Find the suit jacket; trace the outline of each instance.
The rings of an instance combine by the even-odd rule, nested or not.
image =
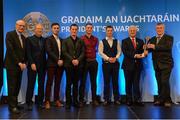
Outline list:
[[[46,59],[45,46],[45,38],[41,37],[41,38],[36,37],[38,36],[33,35],[33,36],[27,38],[27,49],[28,63],[30,67],[31,65],[32,64],[36,64],[36,67],[41,67],[45,68],[46,63]],[[39,44],[39,40],[41,39],[41,45]]]
[[[136,49],[135,49],[131,40],[129,36],[128,38],[127,38],[123,40],[122,41],[122,51],[124,55],[124,57],[122,65],[122,69],[127,70],[133,70],[138,68],[141,69],[142,67],[142,63],[141,61],[143,60],[139,59],[134,58],[135,54],[139,54],[143,53],[143,47],[144,43],[143,40],[142,40],[138,38],[136,38]]]
[[[150,49],[150,52],[152,52],[152,56],[154,68],[155,69],[159,68],[160,69],[172,68],[174,63],[173,62],[172,54],[173,38],[172,36],[165,34],[164,34],[160,40],[158,44],[156,44],[157,39],[156,36],[152,37],[149,41],[149,43],[154,44],[155,46],[155,50]]]
[[[46,39],[45,48],[48,56],[47,61],[47,67],[55,67],[59,65],[57,63],[59,59],[62,59],[63,59],[62,52],[62,40],[63,39],[59,38],[60,42],[61,50],[60,58],[59,57],[59,52],[58,45],[56,41],[56,40],[52,34],[51,36],[50,36]]]
[[[17,69],[18,66],[19,68],[18,63],[21,63],[19,62],[24,63],[25,63],[27,59],[26,56],[26,43],[25,38],[22,34],[21,36],[23,44],[23,49],[22,47],[17,33],[15,29],[14,31],[11,31],[6,34],[6,48],[5,63],[5,68],[8,69]]]
[[[82,66],[83,64],[84,56],[85,48],[83,40],[81,40],[81,39],[77,37],[76,40],[77,38],[76,44],[74,44],[72,39],[71,37],[67,37],[69,38],[65,38],[67,39],[63,41],[62,52],[63,52],[64,60],[64,66],[67,67],[71,67],[73,66],[72,61],[74,59],[78,59],[79,61],[79,66]]]

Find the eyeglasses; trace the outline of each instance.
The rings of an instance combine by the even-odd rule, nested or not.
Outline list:
[[[16,24],[20,27],[23,27],[24,29],[25,25]]]

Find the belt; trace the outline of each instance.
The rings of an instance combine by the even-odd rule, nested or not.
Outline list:
[[[96,61],[96,58],[87,58],[86,60],[87,62]]]

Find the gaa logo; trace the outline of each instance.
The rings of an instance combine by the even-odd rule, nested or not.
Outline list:
[[[43,14],[39,12],[32,12],[28,14],[22,19],[26,22],[26,26],[27,28],[24,34],[26,35],[24,36],[32,36],[34,33],[34,29],[35,25],[40,23],[41,24],[42,24],[44,28],[43,35],[45,37],[47,36],[49,31],[50,31],[50,22],[47,17]]]

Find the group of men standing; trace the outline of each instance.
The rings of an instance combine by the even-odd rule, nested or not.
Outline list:
[[[33,106],[33,102],[32,100],[36,78],[38,75],[38,94],[37,103],[39,108],[44,108],[49,109],[51,106],[50,99],[51,87],[54,80],[54,100],[56,108],[64,105],[60,100],[59,95],[60,86],[63,70],[65,70],[66,74],[66,108],[70,109],[71,105],[78,107],[83,107],[85,102],[84,98],[87,75],[89,73],[90,77],[92,96],[92,104],[96,106],[100,104],[96,94],[97,86],[96,82],[98,67],[98,63],[96,59],[96,55],[97,49],[102,59],[102,66],[104,82],[104,100],[103,105],[107,105],[111,102],[110,85],[111,79],[112,81],[113,95],[115,104],[120,105],[118,79],[120,64],[118,59],[123,51],[124,57],[122,64],[122,68],[124,71],[126,86],[127,105],[137,104],[138,105],[143,105],[141,98],[141,95],[139,85],[141,70],[143,69],[142,58],[147,56],[148,52],[152,52],[153,56],[153,62],[158,85],[158,91],[159,95],[155,102],[156,105],[164,104],[166,106],[170,106],[171,102],[169,86],[169,79],[172,67],[173,67],[172,50],[173,39],[171,36],[164,34],[164,24],[158,23],[156,26],[157,35],[148,41],[148,44],[144,44],[143,40],[136,37],[137,28],[134,26],[129,26],[129,37],[123,40],[121,46],[119,40],[113,37],[113,26],[106,26],[106,36],[103,40],[99,42],[97,37],[92,35],[93,30],[93,26],[91,23],[87,23],[85,27],[87,33],[80,38],[77,36],[78,30],[77,24],[72,24],[70,27],[70,36],[63,40],[59,37],[60,25],[57,23],[52,23],[51,27],[52,31],[52,35],[46,38],[43,37],[43,28],[42,24],[36,24],[35,27],[33,36],[25,38],[22,33],[24,32],[26,24],[23,20],[18,20],[16,23],[16,30],[7,33],[6,38],[6,47],[7,49],[5,59],[5,66],[7,70],[8,92],[8,96],[9,110],[13,113],[20,113],[18,106],[17,97],[20,89],[22,76],[22,71],[27,67],[28,82],[26,96],[26,103],[28,107],[28,110],[32,110]],[[46,87],[44,92],[44,85],[46,72],[47,70],[47,80]],[[44,94],[45,92],[45,103],[44,100]],[[80,87],[78,84],[80,80]]]

